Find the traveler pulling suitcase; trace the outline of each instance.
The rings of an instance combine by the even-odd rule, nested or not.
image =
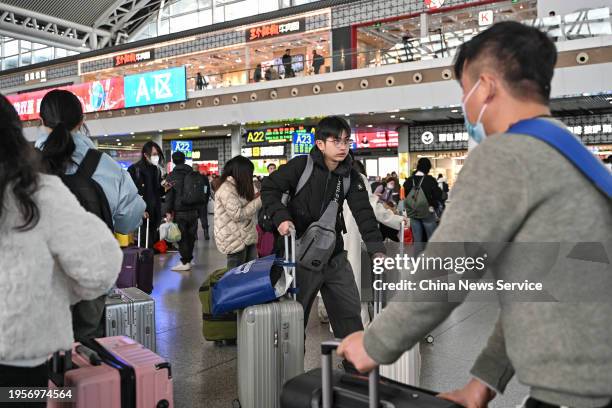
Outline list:
[[[53,357],[50,372],[49,388],[64,387],[75,387],[76,401],[68,403],[50,401],[46,406],[50,408],[173,408],[173,385],[170,363],[133,340],[123,336],[94,339],[88,348],[76,342],[71,350],[63,354],[55,353]]]
[[[385,379],[380,379],[378,369],[373,370],[369,375],[368,381],[363,377],[345,373],[339,370],[332,371],[332,352],[339,345],[339,341],[328,341],[321,344],[322,356],[322,369],[314,369],[287,382],[281,396],[281,408],[359,408],[363,407],[374,408],[462,408],[449,401],[435,397],[435,393],[415,387],[409,386]]]
[[[293,274],[292,288],[293,298],[281,298],[280,301],[248,307],[238,313],[238,400],[235,405],[245,408],[278,408],[281,390],[284,383],[294,377],[303,373],[304,369],[304,315],[302,305],[295,300],[296,275],[295,262],[295,231],[291,230],[290,238],[285,235],[285,260]]]
[[[105,318],[105,334],[107,337],[124,335],[133,339],[152,351],[156,351],[155,305],[155,302],[153,298],[137,288],[127,288],[123,289],[116,289],[106,297]]]
[[[394,363],[390,365],[384,365],[380,366],[380,375],[386,378],[408,385],[419,386],[420,382],[420,372],[421,364],[420,347],[418,342],[413,348],[406,352]],[[375,297],[374,318],[383,310],[382,295],[379,290],[374,292]],[[400,235],[400,257],[403,257],[405,253],[404,240],[405,222],[402,221]],[[384,274],[380,274],[381,280]]]
[[[119,288],[126,288],[137,287],[147,294],[151,294],[153,290],[154,253],[152,249],[135,246],[122,249],[124,256],[121,270],[116,285]],[[148,218],[146,220],[146,243],[149,243],[149,226],[150,222]],[[140,242],[141,228],[139,228],[137,246]]]

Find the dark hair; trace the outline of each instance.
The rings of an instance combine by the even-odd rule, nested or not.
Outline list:
[[[79,99],[71,92],[64,90],[52,90],[45,95],[42,100],[40,106],[40,116],[44,125],[52,129],[52,131],[44,143],[41,147],[42,153],[42,160],[48,172],[55,175],[61,175],[65,174],[67,167],[73,162],[72,157],[76,147],[71,134],[72,130],[83,121],[84,116],[83,112],[83,108]]]
[[[428,174],[432,167],[431,161],[427,158],[423,157],[418,160],[416,170],[422,172],[426,175]]]
[[[329,116],[322,119],[318,124],[316,130],[316,140],[325,140],[330,137],[336,138],[340,138],[343,132],[347,132],[346,133],[349,138],[351,135],[351,129],[348,123],[344,118],[337,116]]]
[[[273,163],[269,163],[267,166],[268,171],[269,170],[271,166],[277,167],[275,163],[271,162]]]
[[[367,175],[365,167],[361,161],[357,160],[353,160],[352,165],[352,166],[355,170],[361,174],[365,175],[367,178]]]
[[[443,178],[444,177],[443,174],[439,173],[438,176],[438,178]]]
[[[454,64],[454,70],[457,80],[461,79],[466,63],[479,71],[486,65],[485,58],[491,64],[496,71],[501,72],[504,79],[512,93],[518,98],[535,100],[541,103],[548,103],[550,98],[551,84],[557,59],[557,51],[555,45],[547,35],[536,28],[530,27],[520,23],[511,21],[496,23],[490,28],[461,45],[457,53]]]
[[[248,201],[252,201],[255,195],[253,183],[253,177],[254,165],[249,159],[240,155],[231,159],[225,164],[221,178],[221,184],[225,183],[228,177],[232,177],[236,184],[236,188],[240,197],[244,198]]]
[[[18,115],[11,103],[0,93],[0,220],[2,218],[5,208],[6,191],[10,188],[16,200],[18,208],[24,220],[23,224],[16,227],[17,231],[26,231],[35,227],[39,221],[40,215],[39,209],[33,198],[34,193],[39,189],[38,163],[34,150],[23,136],[21,123]]]
[[[286,49],[286,51],[287,53],[291,51],[290,49]]]
[[[154,148],[156,149],[159,155],[160,159],[160,163],[163,163],[165,159],[161,148],[158,144],[152,141],[147,141],[144,145],[141,151],[141,161],[146,162],[145,154],[151,157]]]
[[[185,155],[183,152],[179,151],[175,151],[172,155],[172,160],[175,165],[180,165],[185,164]]]

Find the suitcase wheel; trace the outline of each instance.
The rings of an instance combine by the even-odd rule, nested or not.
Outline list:
[[[434,342],[434,338],[431,334],[427,336],[426,335],[425,341],[429,344],[433,344]]]
[[[168,401],[164,399],[164,400],[159,401],[157,405],[156,404],[156,408],[168,408],[170,405]]]
[[[239,400],[238,399],[234,399],[232,402],[232,408],[241,408],[241,404]]]

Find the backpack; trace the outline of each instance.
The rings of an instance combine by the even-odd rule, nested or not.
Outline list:
[[[294,197],[302,190],[312,175],[314,168],[314,163],[312,158],[309,154],[307,157],[307,164],[298,182],[294,195]],[[258,213],[258,224],[264,232],[274,232],[276,229],[271,217],[266,208],[262,207]],[[346,196],[350,187],[350,173],[349,176],[344,178],[344,196]],[[291,197],[288,191],[281,196],[281,202],[286,206],[287,206]]]
[[[183,182],[183,189],[181,197],[181,203],[185,206],[193,206],[206,204],[206,198],[207,200],[205,185],[203,178],[199,173],[194,172],[190,172],[185,175]]]
[[[94,214],[104,221],[111,231],[114,230],[112,214],[107,198],[102,188],[92,177],[95,172],[102,157],[102,153],[94,149],[89,149],[74,174],[60,176],[62,181],[74,195],[85,210]]]
[[[426,176],[423,176],[417,187],[414,181],[414,178],[412,179],[413,187],[407,195],[404,204],[405,212],[406,210],[407,217],[417,219],[422,219],[426,218],[429,214],[429,204],[427,199],[421,187],[424,180]]]

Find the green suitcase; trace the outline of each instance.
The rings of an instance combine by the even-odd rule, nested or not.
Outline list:
[[[212,289],[227,271],[226,267],[213,272],[207,279],[199,290],[199,295],[202,306],[203,326],[203,334],[206,340],[210,341],[214,341],[216,345],[232,344],[236,344],[237,334],[237,314],[233,312],[217,316],[213,316],[212,311]]]

